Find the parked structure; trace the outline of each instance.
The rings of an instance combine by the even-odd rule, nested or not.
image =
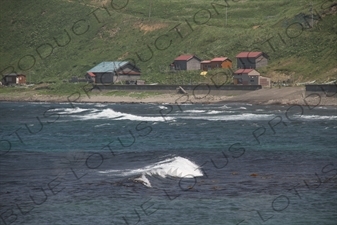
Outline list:
[[[233,81],[235,85],[260,85],[266,87],[270,86],[270,78],[260,76],[260,73],[253,69],[237,69],[239,70],[235,71],[233,78]]]
[[[113,84],[122,81],[135,82],[139,79],[140,79],[141,74],[140,69],[131,63],[127,61],[112,61],[108,62],[102,62],[88,71],[87,72],[86,77],[88,81],[97,84]]]
[[[201,59],[194,55],[180,55],[179,57],[175,58],[173,63],[170,65],[171,69],[178,70],[199,70],[200,68]]]
[[[20,84],[25,84],[26,82],[26,75],[22,74],[10,73],[12,74],[7,74],[3,76],[1,82],[3,85]]]
[[[218,58],[214,58],[211,60],[207,60],[201,61],[201,65],[200,69],[203,71],[207,71],[212,69],[221,68],[232,68],[232,61],[227,57],[216,57]]]
[[[268,62],[268,55],[262,52],[241,52],[236,56],[237,62],[237,68],[240,69],[255,69],[260,67],[267,66]]]

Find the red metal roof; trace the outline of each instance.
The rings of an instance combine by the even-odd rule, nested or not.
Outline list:
[[[91,72],[88,72],[88,73],[91,77],[95,77],[95,74]]]
[[[255,69],[237,69],[239,70],[235,71],[235,74],[238,74],[249,73]]]
[[[262,53],[263,52],[243,52],[239,53],[236,57],[237,58],[255,58],[259,57]]]
[[[221,61],[221,62],[226,60],[229,58],[227,57],[218,57],[214,58],[210,61],[214,62],[217,61]]]
[[[175,60],[186,61],[187,61],[194,57],[194,55],[180,55],[179,57],[175,58]]]

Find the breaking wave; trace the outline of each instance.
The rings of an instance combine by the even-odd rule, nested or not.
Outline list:
[[[115,111],[111,109],[104,109],[101,111],[97,112],[86,115],[81,116],[81,119],[85,120],[94,119],[106,119],[123,120],[142,121],[164,121],[164,118],[161,116],[141,116],[125,113]],[[166,120],[170,120],[174,118],[171,117],[165,117]]]
[[[139,176],[133,180],[140,182],[146,186],[151,188],[151,184],[146,175],[151,176],[155,175],[159,176],[163,178],[168,177],[187,178],[191,178],[203,176],[203,174],[199,166],[187,159],[179,156],[171,158],[146,166],[142,168],[137,169],[123,170],[111,170],[99,171],[99,173],[106,174],[112,174],[124,176]]]
[[[312,115],[299,115],[294,117],[297,117],[299,119],[316,120],[336,120],[337,118],[337,116],[328,116]]]
[[[59,114],[67,114],[69,115],[81,113],[89,111],[92,112],[96,112],[100,110],[94,109],[85,109],[77,107],[73,108],[63,108],[51,109],[48,111],[54,111],[58,113]]]

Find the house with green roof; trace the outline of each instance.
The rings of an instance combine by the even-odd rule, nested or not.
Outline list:
[[[141,73],[139,68],[128,61],[104,61],[106,62],[102,62],[89,70],[86,75],[87,80],[95,84],[100,84],[107,85],[114,84],[120,82],[136,82],[139,78],[140,80]]]

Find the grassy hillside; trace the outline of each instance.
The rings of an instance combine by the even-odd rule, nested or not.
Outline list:
[[[126,60],[134,61],[141,69],[143,77],[148,83],[195,83],[207,81],[196,72],[173,74],[165,72],[165,67],[172,62],[175,57],[183,53],[192,53],[203,59],[207,59],[217,56],[229,56],[235,63],[235,55],[241,51],[265,51],[270,57],[269,66],[260,70],[263,75],[277,79],[290,79],[297,82],[316,80],[322,82],[337,79],[337,57],[336,44],[337,30],[336,7],[329,7],[337,2],[332,0],[299,1],[281,0],[230,0],[224,1],[182,0],[66,0],[32,1],[20,0],[12,1],[0,0],[1,32],[0,70],[2,74],[13,71],[27,74],[29,83],[56,82],[55,87],[62,88],[61,82],[74,76],[83,77],[86,71],[101,61]],[[310,2],[313,3],[313,18],[310,9]]]

